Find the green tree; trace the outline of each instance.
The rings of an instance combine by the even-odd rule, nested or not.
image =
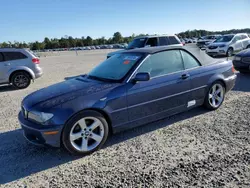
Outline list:
[[[93,43],[93,39],[89,36],[88,35],[85,41],[86,46],[91,46]]]
[[[76,42],[74,38],[71,36],[68,37],[68,42],[70,47],[75,47],[76,46]]]
[[[124,41],[122,40],[123,38],[120,32],[115,32],[113,36],[113,43],[121,43]]]

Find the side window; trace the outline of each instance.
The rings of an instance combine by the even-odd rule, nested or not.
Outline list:
[[[167,37],[169,38],[169,43],[172,44],[180,44],[180,42],[175,38],[177,37],[171,36]]]
[[[20,59],[24,59],[28,57],[26,56],[20,52],[3,52],[4,56],[6,61],[16,60]]]
[[[235,39],[234,37],[233,42],[237,42],[237,41],[241,40],[241,37],[239,36],[235,36]]]
[[[2,53],[0,53],[0,62],[3,62],[4,60]]]
[[[241,39],[244,39],[248,38],[246,35],[241,35]]]
[[[191,55],[185,51],[181,50],[182,58],[183,56],[184,65],[185,69],[189,69],[194,68],[200,66],[200,63]]]
[[[160,46],[169,45],[169,42],[167,37],[159,37],[159,44]]]
[[[137,72],[148,72],[152,78],[180,71],[185,69],[184,68],[182,58],[179,50],[170,50],[168,51],[160,52],[152,55],[147,58],[138,70]]]
[[[157,38],[149,38],[147,42],[146,41],[146,46],[149,45],[152,47],[157,46]]]

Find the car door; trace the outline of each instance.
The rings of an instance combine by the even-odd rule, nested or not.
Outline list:
[[[238,51],[242,50],[242,40],[240,36],[241,35],[236,35],[238,36],[235,36],[233,40],[233,44],[234,52],[238,52]]]
[[[184,67],[180,52],[179,50],[170,50],[161,52],[148,56],[147,58],[141,65],[135,73],[144,72],[149,72],[151,79],[148,81],[134,83],[130,83],[129,82],[130,86],[127,92],[128,113],[129,121],[133,124],[140,125],[182,111],[187,108],[188,92],[190,88],[190,83],[187,75],[184,69]]]
[[[9,66],[9,62],[7,60],[6,62],[3,54],[4,53],[0,53],[0,83],[4,83],[8,81],[7,74],[10,68]]]
[[[241,35],[242,41],[242,50],[247,48],[247,47],[250,43],[250,37],[249,39],[247,34],[243,34]]]
[[[183,59],[185,70],[189,76],[190,84],[191,88],[190,89],[190,93],[188,101],[188,108],[190,108],[203,104],[204,97],[206,93],[207,85],[208,81],[211,77],[213,73],[214,72],[209,71],[207,67],[205,66],[201,66],[200,62],[191,54],[188,52],[184,50],[181,50],[181,52]]]

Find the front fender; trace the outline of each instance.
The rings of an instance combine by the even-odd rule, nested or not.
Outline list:
[[[9,79],[10,77],[10,76],[13,72],[18,71],[25,71],[29,73],[33,80],[34,78],[35,80],[35,75],[33,71],[29,68],[24,66],[20,66],[12,68],[8,71],[7,75]]]

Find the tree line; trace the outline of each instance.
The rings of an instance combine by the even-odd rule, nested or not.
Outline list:
[[[228,34],[245,33],[250,33],[250,28],[246,28],[244,29],[235,29],[220,31],[215,31],[199,30],[188,30],[184,32],[182,32],[176,35],[179,35],[177,36],[183,38],[198,37],[210,35],[220,34],[221,35]]]
[[[48,37],[44,37],[46,38],[41,42],[37,41],[28,43],[24,42],[16,42],[18,41],[10,42],[4,42],[0,43],[0,47],[3,48],[9,47],[18,48],[29,48],[33,50],[53,49],[60,48],[82,47],[85,46],[102,45],[107,44],[128,43],[134,39],[135,37],[145,35],[145,34],[136,35],[134,34],[130,36],[124,38],[120,32],[115,32],[112,37],[107,39],[104,37],[99,38],[95,39],[91,38],[90,36],[78,38],[74,38],[71,36],[66,36],[59,38],[61,39],[55,38],[49,39]],[[246,28],[248,29],[235,29],[222,31],[218,31],[196,30],[187,30],[187,31],[176,34],[177,36],[182,38],[199,37],[214,34],[218,34],[239,33],[250,33],[250,28]]]

